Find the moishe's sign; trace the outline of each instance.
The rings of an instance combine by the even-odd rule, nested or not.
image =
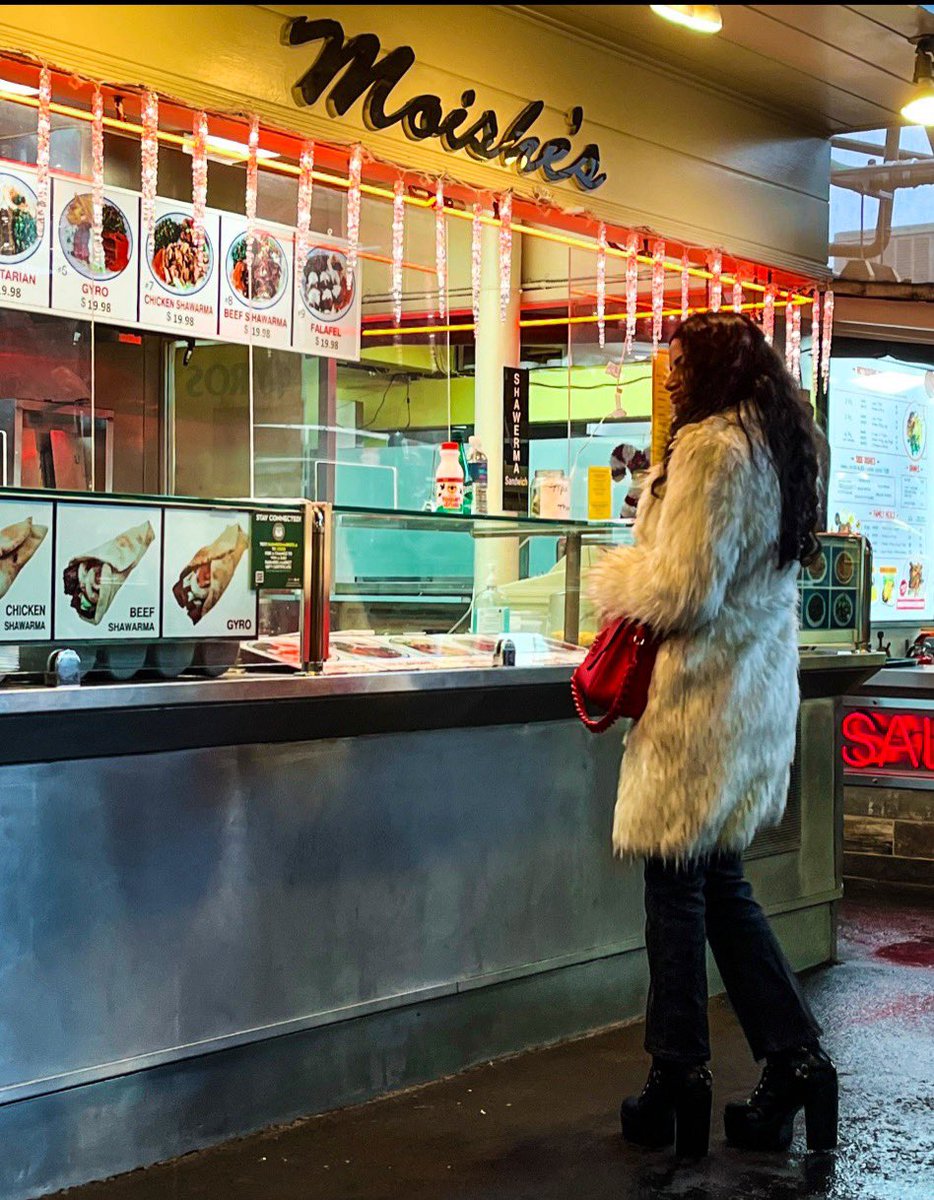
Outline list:
[[[459,105],[445,112],[440,97],[429,93],[419,94],[396,106],[393,91],[416,61],[413,48],[401,45],[378,58],[382,45],[375,34],[362,34],[346,40],[342,25],[333,19],[291,18],[284,30],[284,42],[295,47],[322,42],[316,59],[297,82],[292,92],[298,104],[311,107],[327,94],[326,108],[331,117],[343,117],[357,100],[363,99],[363,119],[370,130],[384,130],[398,123],[411,140],[439,139],[447,151],[463,151],[480,161],[498,160],[525,175],[538,173],[548,182],[571,180],[588,192],[601,186],[608,177],[601,170],[599,146],[589,142],[575,154],[571,138],[579,133],[583,120],[583,109],[575,106],[567,115],[569,135],[543,140],[531,131],[546,107],[542,100],[530,101],[502,130],[499,117],[492,108],[475,113],[476,93],[472,88],[462,93]]]

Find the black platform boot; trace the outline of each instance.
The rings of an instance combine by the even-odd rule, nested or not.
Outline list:
[[[837,1072],[831,1060],[818,1045],[769,1056],[758,1085],[747,1101],[728,1104],[723,1115],[727,1141],[743,1148],[761,1150],[787,1150],[792,1140],[795,1114],[803,1107],[805,1111],[807,1146],[809,1151],[830,1151],[837,1146],[838,1091]]]
[[[660,1149],[674,1142],[677,1155],[701,1157],[708,1153],[712,1086],[711,1073],[705,1065],[688,1065],[653,1059],[653,1064],[643,1091],[639,1096],[625,1099],[621,1107],[622,1136],[629,1142]]]

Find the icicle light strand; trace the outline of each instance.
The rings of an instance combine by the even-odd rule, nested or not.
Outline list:
[[[444,190],[443,181],[437,180],[434,203],[435,219],[435,236],[436,270],[438,297],[438,311],[441,321],[445,321],[447,314],[447,233],[444,203]]]
[[[245,213],[247,221],[246,242],[246,276],[248,288],[248,299],[252,304],[254,283],[253,270],[256,234],[258,178],[259,118],[254,115],[251,119],[248,137],[248,151],[246,171]]]
[[[157,193],[159,141],[158,137],[159,105],[157,93],[150,91],[145,93],[142,106],[141,171],[142,222],[145,235],[150,238],[153,234],[155,223],[155,202]]]
[[[801,377],[801,306],[795,305],[792,312],[792,334],[791,338],[792,348],[792,365],[791,372],[796,382],[800,383]]]
[[[299,274],[303,271],[310,242],[310,237],[313,191],[314,142],[306,142],[302,147],[299,165],[300,169],[298,189],[297,214],[297,253],[296,270]]]
[[[397,179],[394,185],[392,240],[391,290],[393,305],[393,321],[396,328],[400,325],[402,317],[403,293],[404,229],[405,205],[405,187],[403,179]]]
[[[785,361],[786,367],[789,372],[793,372],[794,353],[793,350],[793,321],[794,305],[789,301],[785,307]]]
[[[832,291],[827,291],[824,296],[823,311],[823,322],[821,346],[820,376],[825,392],[829,384],[831,365],[831,350],[833,327],[834,301],[834,295]]]
[[[734,313],[742,313],[743,299],[743,289],[741,272],[738,266],[734,272],[734,282],[732,288],[732,306]]]
[[[764,299],[762,323],[763,332],[766,340],[771,346],[774,342],[775,324],[775,289],[772,284],[768,284],[764,294]]]
[[[36,222],[37,236],[40,240],[44,234],[48,211],[49,193],[50,146],[51,124],[51,73],[47,67],[43,67],[40,71],[37,134],[37,201]]]
[[[637,234],[631,233],[627,239],[626,282],[626,331],[623,352],[623,359],[631,353],[635,336],[637,321],[638,285],[638,274],[639,266],[638,261],[639,239]]]
[[[665,292],[665,270],[664,266],[665,250],[665,241],[657,240],[653,247],[652,284],[652,330],[653,356],[657,355],[662,332]]]
[[[682,255],[681,286],[681,321],[686,320],[689,314],[690,306],[690,289],[689,260],[687,252]]]
[[[351,154],[349,165],[349,185],[347,203],[348,264],[351,275],[356,278],[359,244],[361,197],[361,185],[363,154],[361,146],[355,146]]]
[[[718,249],[711,254],[710,267],[712,277],[710,281],[710,311],[716,313],[720,311],[722,303],[722,254]]]
[[[598,339],[600,348],[604,348],[605,342],[606,273],[607,241],[605,223],[600,222],[598,236],[597,271],[597,279],[596,283],[597,297]]]
[[[500,201],[499,261],[500,269],[500,310],[501,322],[506,320],[511,295],[512,243],[512,198],[511,193],[506,193]]]
[[[192,158],[193,243],[199,251],[204,245],[207,195],[207,148],[208,126],[206,113],[202,111],[195,114],[193,123]]]
[[[472,307],[475,338],[478,329],[480,316],[480,301],[482,274],[482,224],[481,220],[482,210],[480,203],[474,203],[472,207],[471,248],[471,287]]]
[[[103,118],[103,98],[101,90],[98,86],[94,92],[92,106],[92,222],[90,242],[90,266],[98,272],[104,271],[105,261],[103,247],[104,173]]]

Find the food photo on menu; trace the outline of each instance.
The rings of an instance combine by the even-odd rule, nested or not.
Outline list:
[[[37,215],[37,199],[34,192],[14,176],[0,173],[0,258],[6,262],[15,262],[29,255],[38,240]]]
[[[92,261],[91,243],[93,222],[93,198],[91,192],[82,192],[75,195],[62,212],[59,225],[59,236],[63,252],[70,265],[80,274],[90,279],[110,279],[122,273],[129,263],[132,249],[131,232],[127,218],[117,205],[105,197],[103,207],[102,240],[103,262],[96,266]]]
[[[234,523],[227,527],[213,542],[198,549],[182,570],[172,590],[177,603],[187,614],[193,625],[197,625],[205,615],[215,607],[228,589],[249,542],[240,524]]]
[[[0,598],[6,595],[22,570],[31,560],[48,533],[48,527],[34,523],[32,516],[0,530]]]
[[[337,249],[315,248],[308,253],[302,273],[301,286],[301,296],[306,307],[313,315],[326,322],[333,322],[341,319],[351,308],[354,298],[354,278],[344,253]]]
[[[240,234],[231,244],[228,254],[227,274],[230,285],[241,299],[259,307],[269,307],[280,299],[285,290],[288,279],[285,254],[277,239],[271,235],[260,232],[253,235],[253,255],[248,276],[247,249],[247,233]]]
[[[155,537],[153,527],[148,520],[119,534],[95,549],[72,557],[65,568],[63,578],[64,594],[70,598],[71,606],[81,619],[95,626],[99,625],[133,570],[139,564]]]
[[[200,249],[195,245],[194,222],[193,217],[178,213],[170,213],[162,216],[156,222],[149,245],[150,264],[153,274],[163,287],[174,293],[187,294],[199,290],[204,284],[210,272],[212,249],[210,239],[206,232]]]

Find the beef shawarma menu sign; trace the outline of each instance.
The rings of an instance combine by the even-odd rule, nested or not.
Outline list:
[[[255,637],[258,625],[258,587],[252,576],[249,549],[270,514],[256,510],[85,499],[52,500],[32,493],[15,492],[0,497],[0,644],[158,641]],[[303,512],[299,507],[278,513],[280,520],[288,520],[298,542],[303,542]]]
[[[361,340],[360,272],[350,270],[346,241],[312,232],[299,264],[296,260],[296,230],[287,226],[258,221],[248,250],[246,220],[241,216],[208,209],[203,246],[195,246],[191,205],[157,197],[152,234],[142,228],[140,194],[120,188],[105,187],[101,244],[94,245],[92,192],[90,181],[60,176],[52,177],[50,218],[39,236],[36,172],[23,164],[0,161],[0,307],[45,311],[122,326],[156,330],[184,337],[215,339],[347,360],[359,360]]]

